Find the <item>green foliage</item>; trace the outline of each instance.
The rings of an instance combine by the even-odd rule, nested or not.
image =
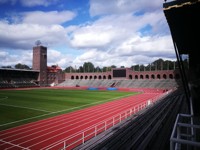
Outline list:
[[[173,61],[167,60],[164,61],[164,60],[160,58],[147,65],[141,64],[132,65],[131,68],[132,70],[137,71],[147,71],[164,70],[174,70],[178,68],[178,64],[177,61]],[[117,68],[117,66],[113,65],[109,66],[105,66],[101,68],[98,65],[96,68],[92,62],[84,62],[83,66],[81,66],[78,68],[70,66],[65,69],[65,72],[69,73],[78,72],[82,73],[85,72],[104,72],[111,71],[113,67],[114,68]],[[185,59],[183,61],[183,66],[188,68],[188,61],[189,60]],[[120,68],[126,68],[126,66],[120,66]]]
[[[25,69],[30,70],[30,67],[24,64],[19,63],[15,65],[15,69]]]
[[[85,62],[83,65],[84,72],[94,72],[94,65],[90,62]]]

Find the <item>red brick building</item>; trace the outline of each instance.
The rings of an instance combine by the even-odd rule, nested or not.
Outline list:
[[[62,70],[59,66],[55,65],[49,67],[48,65],[47,67],[47,47],[41,46],[35,46],[37,47],[33,47],[33,62],[32,66],[33,70],[38,70],[40,72],[38,77],[38,81],[41,87],[42,86],[53,86],[62,82],[63,82],[64,78],[64,73],[63,75]]]
[[[38,78],[39,83],[42,87],[42,85],[47,85],[47,48],[43,46],[35,46],[37,47],[33,47],[33,61],[32,66],[33,70],[39,70],[40,72]]]
[[[129,80],[134,79],[180,79],[180,75],[178,70],[166,70],[148,71],[134,71],[129,68],[115,68],[110,71],[104,72],[85,73],[65,73],[65,79],[84,79],[88,80],[93,79],[131,79]]]
[[[67,79],[77,80],[80,79],[88,80],[95,79],[130,79],[128,80],[137,79],[179,79],[180,75],[178,70],[166,70],[146,71],[134,71],[129,68],[115,68],[110,71],[105,72],[75,73],[63,73],[62,69],[57,65],[49,66],[47,66],[47,48],[43,46],[35,46],[37,47],[33,47],[33,70],[37,70],[41,73],[39,73],[38,81],[41,87],[42,86],[53,86],[58,84],[62,82]]]

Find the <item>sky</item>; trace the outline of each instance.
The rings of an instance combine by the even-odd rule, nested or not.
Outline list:
[[[95,67],[101,67],[114,65],[118,67],[124,66],[129,68],[133,65],[142,64],[146,65],[158,59],[175,61],[176,57],[169,28],[163,10],[163,6],[164,0],[155,0],[151,1],[147,0],[0,0],[0,66],[13,66],[19,63],[32,67],[32,50],[35,45],[36,41],[40,40],[43,46],[48,48],[47,56],[48,66],[57,65],[64,69],[70,66],[75,67],[82,66],[86,62],[92,62]]]

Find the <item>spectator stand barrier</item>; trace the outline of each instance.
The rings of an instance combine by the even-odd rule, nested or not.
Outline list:
[[[142,103],[135,106],[134,107],[117,114],[99,123],[89,127],[83,130],[82,131],[72,135],[71,136],[61,140],[48,146],[46,149],[46,150],[50,150],[55,148],[56,147],[60,146],[60,149],[63,150],[70,149],[82,144],[83,144],[87,141],[93,137],[94,137],[110,128],[128,118],[147,107],[150,105],[151,105],[158,100],[160,100],[168,94],[169,93],[165,93],[160,95],[159,95]]]

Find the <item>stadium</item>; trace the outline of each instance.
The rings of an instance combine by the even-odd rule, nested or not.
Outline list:
[[[114,68],[110,71],[102,72],[74,72],[64,73],[58,65],[47,66],[47,47],[40,45],[33,46],[33,57],[31,70],[5,68],[0,68],[0,111],[3,115],[0,119],[0,149],[19,150],[66,150],[70,149],[81,150],[100,150],[106,149],[113,150],[132,149],[142,150],[146,149],[159,150],[187,149],[189,150],[198,149],[200,145],[199,135],[200,131],[199,92],[199,63],[196,51],[199,47],[197,39],[193,35],[194,33],[199,35],[199,22],[198,24],[200,1],[192,2],[185,0],[164,3],[163,7],[171,32],[178,63],[178,69],[170,70],[136,71],[129,68]],[[189,70],[185,70],[181,56],[183,54],[189,54]],[[188,17],[185,12],[191,12],[195,17]]]

